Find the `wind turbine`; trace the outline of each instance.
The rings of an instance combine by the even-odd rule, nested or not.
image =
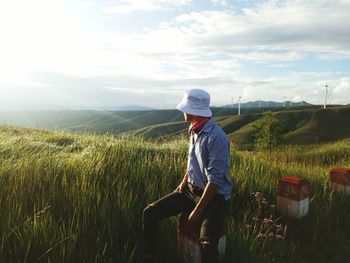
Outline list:
[[[328,84],[326,84],[325,87],[325,99],[324,104],[324,108],[325,110],[327,105],[328,91]]]
[[[333,92],[332,88],[330,87],[328,87],[328,104],[331,105],[332,104]]]
[[[238,99],[237,103],[238,101],[238,117],[240,114],[240,110],[241,102],[241,98],[243,97],[239,96]]]

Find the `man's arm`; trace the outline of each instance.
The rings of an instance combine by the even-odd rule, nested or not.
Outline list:
[[[194,224],[198,222],[199,221],[203,211],[209,202],[214,196],[216,194],[217,188],[215,184],[211,182],[208,182],[200,199],[193,211],[191,213],[188,219],[188,221],[190,224]]]
[[[188,183],[188,172],[187,170],[183,178],[183,179],[180,184],[176,189],[175,191],[182,192],[187,185]]]

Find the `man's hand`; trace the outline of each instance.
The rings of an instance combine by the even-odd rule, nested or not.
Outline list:
[[[181,193],[187,185],[188,184],[187,180],[185,181],[183,180],[180,184],[175,190],[176,192],[180,192]]]
[[[210,182],[208,182],[200,199],[196,206],[189,216],[188,221],[191,224],[195,224],[199,222],[201,218],[202,214],[202,213],[210,200],[211,200],[216,193],[216,185]]]
[[[201,216],[202,212],[196,207],[191,213],[188,218],[188,222],[190,225],[194,225],[198,224],[201,218]]]
[[[178,192],[182,193],[182,192],[187,185],[188,183],[188,173],[187,170],[183,178],[183,179],[180,184],[175,190],[174,192]]]

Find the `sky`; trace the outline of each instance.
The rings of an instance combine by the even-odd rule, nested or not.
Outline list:
[[[75,109],[100,109],[132,105],[139,105],[161,109],[175,108],[187,89],[202,88],[210,93],[212,106],[228,105],[242,97],[242,102],[258,100],[295,101],[303,100],[316,104],[323,104],[325,95],[325,84],[329,87],[329,102],[333,104],[350,104],[350,0],[133,0],[0,0],[0,110]]]

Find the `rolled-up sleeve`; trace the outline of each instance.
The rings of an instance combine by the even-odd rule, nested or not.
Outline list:
[[[205,173],[209,182],[213,183],[220,188],[224,187],[225,183],[225,178],[226,174],[229,169],[230,161],[230,146],[228,141],[226,137],[220,136],[216,136],[208,145],[208,164]]]

